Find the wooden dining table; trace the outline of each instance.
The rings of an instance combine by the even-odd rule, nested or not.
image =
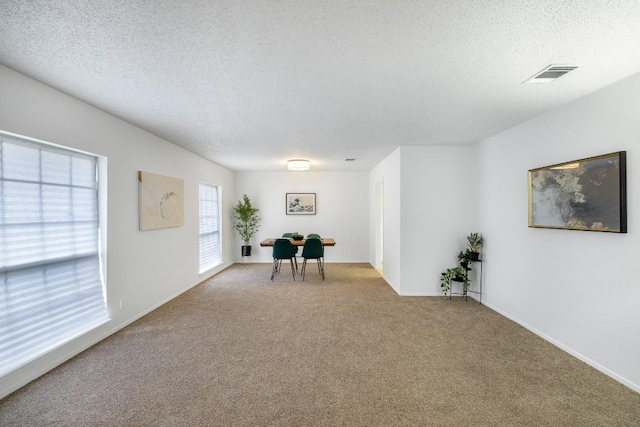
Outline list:
[[[336,242],[334,238],[323,238],[319,240],[321,240],[323,246],[335,246]],[[260,246],[265,247],[273,246],[276,238],[268,238],[260,242]],[[294,246],[303,246],[306,239],[298,240],[294,240],[290,238],[289,239]]]

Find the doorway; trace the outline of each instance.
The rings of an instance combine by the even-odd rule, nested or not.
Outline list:
[[[375,226],[374,237],[375,241],[374,246],[375,256],[375,262],[374,266],[383,276],[384,268],[383,257],[384,253],[384,178],[376,183],[375,196]]]

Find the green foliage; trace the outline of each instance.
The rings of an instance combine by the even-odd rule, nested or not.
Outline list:
[[[484,241],[484,240],[481,234],[476,232],[477,233],[471,233],[467,236],[468,246],[469,251],[479,253],[483,245]]]
[[[441,279],[440,277],[442,291],[445,295],[449,292],[450,288],[450,281],[453,279],[460,279],[463,285],[465,293],[469,287],[471,283],[468,277],[467,272],[465,268],[461,266],[457,266],[452,268],[449,268],[441,273]]]
[[[458,259],[459,265],[455,267],[446,269],[445,271],[441,272],[440,283],[441,281],[441,290],[445,295],[450,292],[451,281],[454,280],[462,283],[463,288],[465,295],[471,285],[471,281],[467,273],[471,270],[470,263],[471,263],[478,259],[476,254],[472,254],[472,252],[478,253],[483,246],[484,240],[480,233],[470,233],[467,237],[468,245],[468,249],[459,252],[457,257]]]
[[[304,235],[296,231],[297,232],[292,233],[292,239],[297,240],[302,240],[304,237]]]
[[[249,198],[245,193],[242,200],[233,208],[234,212],[234,227],[240,234],[245,246],[249,246],[252,236],[256,234],[259,229],[260,218],[256,213],[260,210],[253,207]]]
[[[460,251],[458,255],[458,259],[460,263],[461,266],[465,267],[469,262],[469,250],[464,250],[466,251]]]

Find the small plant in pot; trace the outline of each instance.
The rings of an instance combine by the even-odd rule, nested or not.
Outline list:
[[[296,241],[299,241],[304,239],[304,235],[303,235],[296,231],[292,235],[292,239]]]
[[[458,255],[458,259],[460,266],[466,269],[466,271],[471,271],[471,269],[469,266],[470,261],[469,256],[469,252],[470,251],[466,250],[465,251],[461,251]]]
[[[457,267],[449,268],[441,273],[441,289],[445,296],[450,292],[450,285],[451,281],[461,282],[463,286],[464,293],[466,293],[471,283],[467,275],[467,271],[464,267],[460,266],[455,266]]]
[[[234,214],[234,228],[239,232],[244,244],[242,247],[242,256],[251,256],[251,238],[256,234],[259,229],[260,218],[256,213],[260,210],[253,207],[250,199],[245,193],[242,200],[233,208]]]
[[[469,260],[475,261],[479,260],[479,253],[483,246],[484,240],[480,233],[470,233],[467,237],[468,244],[468,248]]]

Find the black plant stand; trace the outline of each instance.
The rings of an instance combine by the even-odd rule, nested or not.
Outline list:
[[[478,302],[481,304],[482,293],[483,277],[483,261],[479,259],[477,260],[469,260],[469,263],[477,263],[480,265],[479,278],[479,290],[464,289],[463,285],[463,292],[452,292],[451,282],[454,281],[461,282],[461,280],[457,280],[454,278],[451,279],[449,283],[449,295],[451,300],[452,295],[461,295],[465,297],[465,301],[469,300],[468,299],[468,293],[473,293],[479,296]]]

